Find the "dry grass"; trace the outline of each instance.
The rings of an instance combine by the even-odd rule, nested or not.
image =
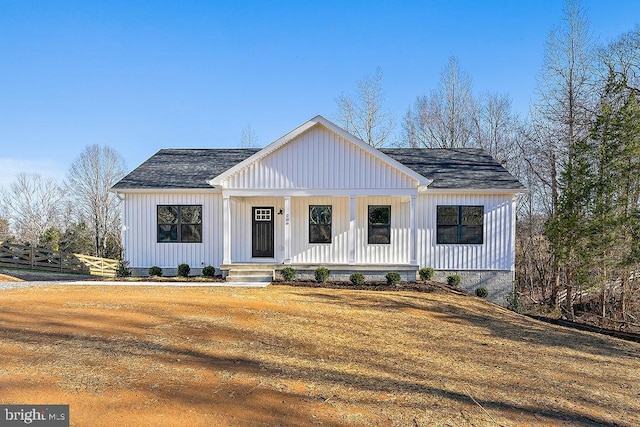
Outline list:
[[[18,278],[0,273],[0,282],[22,282],[23,280]]]
[[[640,345],[536,322],[472,297],[439,293],[383,292],[318,289],[272,286],[261,289],[140,287],[43,287],[5,290],[0,292],[0,403],[70,403],[72,425],[356,425],[640,425]]]

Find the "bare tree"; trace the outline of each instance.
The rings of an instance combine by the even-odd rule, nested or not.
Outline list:
[[[594,109],[594,48],[587,17],[578,0],[567,0],[561,25],[551,31],[546,42],[543,66],[538,82],[537,90],[538,98],[533,107],[533,122],[535,133],[532,140],[545,155],[548,165],[541,165],[552,175],[549,184],[552,188],[553,208],[557,207],[558,187],[558,177],[565,165],[577,140],[587,135]]]
[[[241,134],[240,145],[243,148],[254,148],[259,147],[259,143],[256,131],[251,125],[252,124],[248,123],[243,129]]]
[[[420,96],[416,99],[413,109],[410,108],[405,116],[404,129],[404,144],[413,147],[445,148],[466,147],[473,145],[472,135],[474,102],[472,94],[472,80],[470,76],[461,70],[457,58],[451,56],[446,67],[442,70],[438,89],[432,91],[429,95]]]
[[[489,92],[476,99],[472,112],[472,134],[473,144],[483,148],[504,165],[509,161],[515,160],[517,148],[516,140],[519,135],[519,125],[517,117],[512,110],[510,97],[507,95]]]
[[[64,191],[51,179],[46,179],[37,174],[20,173],[8,187],[0,193],[0,205],[5,216],[19,241],[35,246],[48,228],[59,226],[61,219],[64,203]]]
[[[74,210],[79,222],[84,222],[89,226],[95,244],[94,248],[96,256],[104,256],[107,245],[107,241],[110,236],[119,239],[121,223],[119,201],[115,193],[109,192],[110,187],[124,176],[126,168],[124,159],[113,149],[96,145],[87,147],[72,164],[67,174],[67,186],[75,203]]]
[[[605,82],[613,75],[616,79],[625,83],[625,89],[629,90],[633,89],[640,90],[640,24],[637,24],[635,29],[624,34],[612,43],[598,51],[598,57],[601,68],[599,77],[600,81]]]
[[[395,121],[390,112],[384,109],[383,105],[385,100],[382,85],[383,74],[381,68],[377,67],[374,77],[366,76],[357,82],[357,88],[354,95],[342,94],[336,100],[338,111],[338,120],[345,129],[363,141],[375,147],[381,147],[389,142],[394,127]]]
[[[12,237],[9,231],[9,223],[7,219],[5,218],[0,218],[0,243],[8,240]]]
[[[530,162],[541,182],[547,187],[550,199],[547,205],[549,209],[547,214],[553,222],[557,219],[561,188],[560,178],[578,141],[586,137],[589,131],[590,120],[593,115],[594,103],[593,77],[594,73],[594,54],[592,38],[589,29],[589,24],[584,11],[577,0],[567,0],[563,13],[563,19],[561,25],[551,31],[546,42],[543,68],[538,80],[538,96],[532,111],[532,119],[533,125],[527,143],[536,148],[534,155],[536,161]],[[562,281],[560,261],[557,257],[553,260],[554,280],[551,298],[556,306],[558,302],[557,296]],[[572,316],[572,269],[566,269],[564,276],[566,286],[569,315]],[[554,242],[550,242],[553,252]]]

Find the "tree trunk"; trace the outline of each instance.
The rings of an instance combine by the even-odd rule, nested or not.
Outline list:
[[[566,307],[569,318],[572,322],[575,318],[573,306],[573,272],[571,268],[568,268],[566,272]]]
[[[627,307],[628,289],[628,272],[623,269],[623,274],[621,282],[622,289],[621,292],[621,314],[623,322],[622,327],[627,327]]]
[[[601,327],[605,328],[606,310],[606,287],[603,279],[601,286],[600,302],[601,306]]]
[[[557,214],[558,202],[559,198],[558,187],[558,177],[556,159],[556,155],[552,151],[550,160],[551,172],[552,211],[551,214],[551,218],[555,221]],[[558,295],[560,283],[560,271],[558,258],[554,255],[552,259],[553,267],[553,273],[554,279],[553,283],[551,301],[553,305],[553,308],[557,309],[559,305]]]

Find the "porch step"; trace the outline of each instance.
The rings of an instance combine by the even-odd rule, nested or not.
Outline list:
[[[271,282],[273,279],[273,269],[260,269],[252,268],[254,269],[244,268],[231,268],[228,273],[226,277],[226,281],[231,282]]]
[[[226,279],[227,282],[244,283],[269,283],[273,280],[271,275],[269,276],[227,276]]]

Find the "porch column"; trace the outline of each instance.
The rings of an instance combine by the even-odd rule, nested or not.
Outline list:
[[[291,207],[291,200],[290,196],[285,196],[284,199],[284,264],[291,264]]]
[[[411,194],[410,199],[410,234],[409,238],[410,242],[410,265],[416,265],[417,261],[416,250],[417,246],[416,225],[416,206],[417,196]]]
[[[230,201],[230,197],[227,195],[223,195],[223,264],[231,264],[231,222]]]
[[[348,240],[348,264],[355,264],[355,249],[356,217],[356,196],[350,196],[350,218]]]

